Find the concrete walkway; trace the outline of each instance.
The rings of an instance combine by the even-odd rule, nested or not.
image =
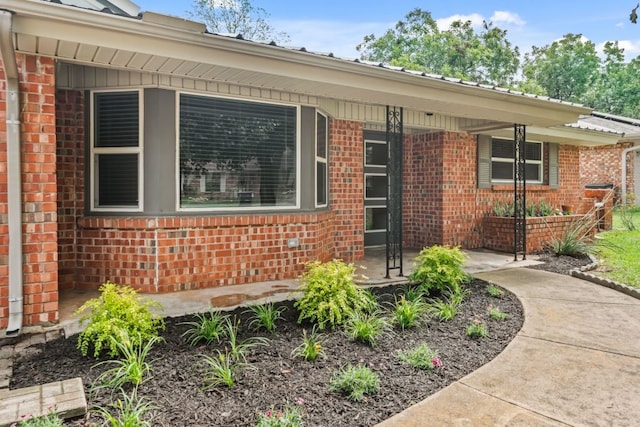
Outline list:
[[[640,420],[640,301],[617,291],[579,279],[531,269],[515,269],[478,273],[477,277],[504,287],[517,295],[525,308],[525,323],[518,335],[496,359],[446,388],[379,425],[383,427],[402,426],[542,426],[549,425],[638,426]]]

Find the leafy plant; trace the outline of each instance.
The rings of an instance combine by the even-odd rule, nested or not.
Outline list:
[[[437,352],[431,349],[426,343],[423,343],[418,346],[399,353],[399,359],[415,368],[423,370],[431,370],[436,367],[440,367],[443,365],[437,354]]]
[[[574,256],[589,253],[591,249],[592,238],[591,237],[592,232],[596,227],[596,220],[590,215],[586,215],[575,220],[567,227],[561,235],[552,239],[551,244],[552,251],[558,256],[563,255]]]
[[[391,314],[394,324],[400,327],[402,330],[415,327],[419,322],[424,314],[426,313],[428,307],[421,298],[416,299],[412,301],[408,300],[402,295],[399,300],[396,296],[395,299],[395,304]]]
[[[493,207],[493,212],[494,216],[501,217],[513,217],[513,204],[507,201],[503,202],[499,201],[495,201]]]
[[[458,293],[461,289],[461,284],[468,281],[469,277],[462,268],[463,263],[465,259],[465,254],[457,247],[450,247],[438,245],[423,248],[415,259],[416,263],[415,269],[408,278],[413,282],[418,283],[427,295],[434,288],[442,293],[449,291],[453,293]]]
[[[460,293],[456,294],[450,294],[444,298],[431,301],[428,305],[427,310],[428,314],[442,321],[447,321],[453,319],[456,315],[458,311],[458,308],[462,302],[464,297],[464,293]]]
[[[322,263],[318,261],[310,263],[302,277],[303,281],[301,289],[304,295],[293,304],[300,312],[298,320],[299,324],[306,319],[317,324],[319,328],[323,329],[327,326],[334,327],[342,324],[353,312],[369,312],[375,308],[369,295],[352,281],[356,270],[353,264],[346,264],[340,260],[333,260],[326,263]]]
[[[202,357],[205,364],[205,386],[203,389],[205,391],[217,386],[224,385],[230,388],[234,386],[239,368],[243,366],[244,362],[240,362],[231,357],[228,352],[224,353],[217,351],[217,357],[213,357],[208,355],[203,355]]]
[[[63,419],[59,416],[55,408],[50,408],[47,413],[36,417],[28,417],[20,421],[17,425],[19,427],[63,427],[64,423]]]
[[[359,341],[374,346],[377,344],[377,340],[389,327],[387,320],[380,316],[379,312],[367,313],[362,313],[356,312],[349,317],[345,323],[343,328],[346,335],[351,341]]]
[[[203,342],[208,345],[215,341],[219,342],[222,338],[226,337],[225,323],[229,316],[221,313],[210,308],[208,313],[200,313],[195,315],[196,320],[187,322],[180,323],[183,325],[192,326],[182,334],[187,340],[187,342],[191,347]]]
[[[111,410],[104,407],[98,407],[96,412],[103,417],[107,425],[114,427],[151,427],[150,421],[144,419],[147,414],[155,408],[153,404],[138,396],[136,387],[135,386],[129,396],[124,390],[121,390],[122,398],[111,404]]]
[[[489,306],[487,313],[488,315],[491,319],[496,320],[502,321],[507,319],[508,315],[502,311],[499,307],[491,306]]]
[[[466,331],[466,336],[473,338],[482,338],[488,336],[488,331],[486,326],[481,319],[475,319],[471,324],[467,326]]]
[[[425,295],[425,291],[422,287],[413,285],[406,285],[403,290],[404,298],[410,301],[413,301],[417,299],[424,299]]]
[[[115,365],[101,374],[96,380],[97,386],[92,389],[92,391],[107,387],[115,389],[122,388],[125,384],[129,383],[135,386],[142,384],[143,380],[152,369],[151,364],[146,360],[150,351],[155,344],[164,340],[162,337],[157,336],[150,338],[145,344],[139,344],[140,340],[133,340],[123,333],[122,341],[116,343],[120,358],[116,360],[107,360],[94,365],[94,367],[102,365]]]
[[[283,410],[275,410],[273,406],[271,408],[263,413],[258,414],[257,421],[255,425],[257,427],[300,427],[304,425],[303,418],[303,414],[299,407],[288,406]]]
[[[619,204],[616,209],[616,211],[619,221],[622,225],[627,231],[636,231],[635,219],[638,215],[639,209],[635,204],[635,196],[632,194],[627,194],[627,204]]]
[[[363,365],[354,366],[350,365],[341,369],[334,374],[330,381],[330,389],[333,391],[341,392],[347,395],[350,400],[361,401],[365,394],[374,394],[378,392],[380,385],[380,380],[378,375],[369,368]]]
[[[486,288],[488,294],[493,297],[496,298],[500,298],[500,299],[504,298],[505,293],[504,293],[503,289],[502,289],[494,284],[488,284]]]
[[[308,336],[306,330],[303,330],[303,342],[292,351],[292,357],[300,357],[307,361],[312,361],[320,357],[324,358],[325,354],[323,346],[324,341],[323,339],[323,335],[318,333],[315,324]]]
[[[266,304],[262,304],[249,307],[248,312],[252,313],[254,317],[250,322],[249,326],[255,330],[263,329],[271,333],[275,332],[276,322],[282,318],[282,314],[287,308],[283,306],[277,307],[272,303],[268,303]]]
[[[142,301],[134,289],[128,286],[120,286],[110,282],[107,282],[100,286],[101,296],[88,301],[77,310],[76,314],[89,311],[80,318],[81,323],[89,319],[87,327],[79,336],[77,345],[83,356],[87,355],[90,345],[93,345],[93,356],[97,358],[106,344],[110,356],[115,356],[119,353],[117,343],[121,338],[121,334],[124,333],[131,338],[137,340],[136,344],[142,344],[158,335],[158,330],[164,329],[164,320],[151,312],[152,307],[161,308],[160,304],[152,300]]]
[[[234,321],[227,317],[225,320],[225,334],[228,338],[229,356],[230,357],[237,361],[247,362],[246,355],[253,348],[260,345],[268,346],[270,343],[269,339],[262,337],[255,336],[247,338],[247,339],[241,342],[238,338],[239,321],[234,319]]]

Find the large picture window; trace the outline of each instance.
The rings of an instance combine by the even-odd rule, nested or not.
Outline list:
[[[142,166],[141,105],[139,91],[123,91],[121,92],[94,92],[91,100],[92,111],[91,154],[91,209],[97,211],[142,211]]]
[[[512,182],[514,178],[514,142],[511,140],[493,138],[491,144],[491,179],[495,182]],[[531,142],[527,141],[525,145],[526,171],[526,176],[527,182],[534,183],[542,183],[543,179],[543,144],[540,142]]]
[[[237,209],[298,207],[297,189],[298,185],[298,107],[187,94],[179,94],[179,168],[179,209]]]

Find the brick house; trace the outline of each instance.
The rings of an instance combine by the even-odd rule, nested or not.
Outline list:
[[[401,245],[417,248],[437,243],[473,248],[483,247],[482,221],[496,200],[514,196],[514,129],[520,130],[526,159],[528,200],[544,199],[555,205],[578,204],[582,198],[581,147],[617,144],[620,135],[565,126],[592,111],[582,106],[427,74],[207,33],[204,24],[148,12],[141,14],[130,1],[112,1],[105,10],[91,10],[91,1],[74,1],[86,8],[39,0],[5,0],[0,11],[0,242],[0,329],[16,334],[23,325],[57,323],[60,289],[94,289],[106,280],[130,284],[143,292],[167,292],[297,277],[306,262],[337,257],[350,261],[363,259],[365,247],[384,243],[389,210],[400,211],[392,227],[400,231]],[[391,174],[396,186],[387,192]]]

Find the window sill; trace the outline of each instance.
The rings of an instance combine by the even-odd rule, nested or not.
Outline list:
[[[543,192],[552,190],[549,185],[539,184],[528,184],[525,189],[529,192]],[[494,191],[513,191],[514,187],[512,184],[495,184],[490,188]]]

